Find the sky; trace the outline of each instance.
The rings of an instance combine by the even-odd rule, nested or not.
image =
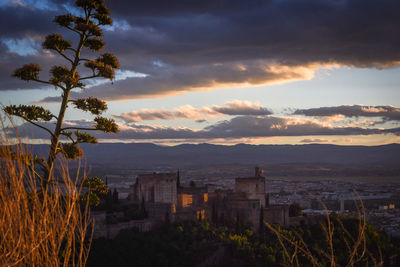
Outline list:
[[[164,145],[188,143],[239,144],[305,144],[316,143],[346,145],[380,145],[400,142],[400,2],[395,0],[242,0],[143,1],[113,0],[107,2],[114,25],[103,28],[106,47],[102,52],[112,52],[118,57],[121,65],[113,82],[102,79],[88,82],[85,90],[74,90],[70,96],[74,99],[92,96],[106,100],[109,108],[105,115],[116,120],[120,129],[119,135],[96,133],[101,142],[151,142]],[[42,67],[41,79],[48,79],[51,66],[69,63],[51,51],[43,49],[41,45],[46,35],[57,32],[76,44],[76,36],[52,22],[54,16],[68,13],[79,14],[72,1],[50,0],[0,0],[0,101],[2,105],[18,104],[41,105],[58,115],[60,90],[32,82],[25,82],[11,77],[14,70],[25,64],[35,62]],[[19,131],[25,133],[32,142],[41,143],[49,139],[47,132],[17,120]],[[92,126],[93,116],[69,107],[65,124]],[[84,57],[95,58],[100,54],[84,51]],[[45,127],[55,127],[52,122]]]

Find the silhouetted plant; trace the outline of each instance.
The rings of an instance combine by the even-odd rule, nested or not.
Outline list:
[[[40,106],[32,105],[13,105],[7,106],[3,109],[7,114],[17,116],[34,125],[46,131],[50,135],[51,143],[47,161],[39,159],[34,162],[41,165],[45,173],[44,182],[46,184],[51,181],[55,159],[60,152],[68,159],[75,159],[83,155],[78,143],[97,143],[96,138],[82,131],[97,130],[107,133],[118,133],[118,128],[115,121],[101,116],[103,112],[107,110],[107,106],[104,101],[93,97],[78,99],[70,99],[71,90],[85,87],[84,81],[99,77],[114,80],[114,70],[119,68],[119,61],[112,53],[104,53],[96,58],[90,59],[82,57],[84,47],[92,52],[101,51],[106,44],[102,39],[102,31],[101,26],[112,25],[109,9],[105,5],[105,0],[76,0],[75,5],[80,9],[80,15],[65,14],[55,17],[54,22],[60,26],[78,35],[79,41],[75,46],[58,33],[48,35],[42,45],[44,49],[52,50],[67,61],[70,66],[59,65],[53,66],[50,70],[50,77],[47,81],[39,78],[41,67],[35,63],[26,64],[13,72],[13,76],[28,82],[32,81],[53,86],[61,91],[61,104],[58,116]],[[63,127],[64,117],[70,102],[76,108],[90,113],[96,116],[93,127],[77,127],[73,126]],[[82,62],[89,71],[80,73],[77,68]],[[48,123],[55,121],[55,129],[47,128]],[[60,143],[60,137],[64,137],[70,141]]]
[[[87,189],[86,193],[81,195],[81,199],[85,201],[89,201],[90,206],[98,206],[100,203],[100,199],[106,197],[110,191],[108,186],[104,185],[104,181],[101,179],[97,177],[87,177],[83,180],[82,187]]]
[[[114,188],[112,195],[113,202],[114,204],[118,204],[119,200],[119,194],[117,190],[115,189]]]
[[[292,217],[301,216],[302,214],[302,210],[301,206],[297,203],[296,202],[292,204],[289,207],[289,216]]]
[[[266,193],[265,198],[265,207],[268,208],[270,204],[270,197],[269,193]]]
[[[264,220],[264,208],[262,205],[260,209],[259,222],[259,230],[260,240],[263,240],[264,236],[265,229]]]
[[[147,218],[148,216],[145,205],[145,201],[143,196],[142,198],[140,210],[140,212],[143,218]]]

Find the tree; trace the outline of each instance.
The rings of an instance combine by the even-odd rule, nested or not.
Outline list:
[[[259,220],[259,230],[260,240],[263,240],[265,231],[264,220],[264,208],[262,205],[260,209]]]
[[[71,90],[85,87],[84,81],[95,78],[101,77],[114,80],[114,69],[119,69],[119,61],[112,53],[105,53],[94,59],[83,58],[84,49],[94,52],[100,52],[106,44],[102,39],[102,31],[101,26],[112,25],[109,9],[105,5],[105,0],[78,0],[74,3],[80,10],[81,15],[66,14],[55,17],[54,22],[60,26],[78,35],[79,40],[74,48],[71,41],[65,39],[62,35],[57,33],[48,35],[42,45],[44,49],[48,49],[54,52],[66,60],[70,66],[56,65],[51,68],[49,80],[42,80],[38,77],[41,70],[39,65],[35,63],[26,64],[17,70],[11,75],[27,82],[32,81],[53,86],[61,91],[61,105],[57,116],[41,106],[33,105],[13,105],[7,106],[3,109],[7,114],[17,116],[30,123],[48,132],[51,140],[50,148],[47,160],[35,158],[35,162],[41,165],[44,171],[43,184],[48,184],[52,179],[54,163],[57,156],[60,152],[68,159],[75,159],[83,155],[78,143],[88,143],[97,144],[97,138],[83,131],[99,130],[108,133],[118,133],[118,128],[114,120],[100,116],[107,108],[105,101],[92,97],[77,99],[70,99]],[[95,115],[93,127],[86,128],[73,126],[67,127],[62,126],[69,102],[76,108]],[[47,128],[48,123],[55,121],[55,129]],[[77,70],[81,63],[86,67],[86,71]],[[70,142],[60,142],[61,137],[66,138]]]
[[[168,226],[169,228],[171,219],[170,216],[170,211],[168,206],[168,210],[167,208],[165,216],[165,221],[164,223],[167,228]]]
[[[119,194],[117,190],[116,189],[115,187],[112,194],[113,203],[116,204],[118,204],[119,200]]]
[[[236,233],[240,233],[241,231],[241,219],[239,213],[236,214],[235,229]]]
[[[212,222],[216,225],[218,226],[218,212],[217,207],[215,199],[212,203]]]
[[[104,198],[103,197],[108,195],[110,191],[108,186],[104,185],[104,184],[103,180],[97,177],[87,177],[83,180],[82,187],[87,188],[87,193],[81,195],[81,200],[85,201],[89,200],[89,204],[92,206],[98,206],[100,203],[100,198]]]
[[[270,197],[269,193],[266,193],[265,198],[265,206],[267,209],[270,205]]]
[[[145,205],[145,201],[143,196],[142,199],[140,210],[141,215],[143,218],[147,218],[148,216]]]
[[[178,168],[177,173],[177,188],[180,188],[181,187],[180,180],[180,172]]]
[[[303,215],[302,214],[302,209],[300,205],[297,203],[295,202],[289,206],[289,217],[294,217]]]

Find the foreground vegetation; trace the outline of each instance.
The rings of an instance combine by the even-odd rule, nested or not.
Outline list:
[[[10,142],[0,135],[0,266],[85,266],[90,246],[91,235],[87,201],[82,201],[80,186],[76,184],[77,179],[71,179],[67,168],[61,168],[58,172],[58,182],[49,184],[46,190],[42,190],[38,179],[33,168],[33,159],[24,149],[22,145],[15,145],[12,152],[10,146],[4,145]]]
[[[217,226],[207,221],[193,222],[162,226],[151,232],[141,233],[135,229],[122,231],[114,240],[108,240],[102,239],[94,240],[88,262],[88,266],[252,266],[391,266],[395,266],[399,250],[385,233],[376,231],[369,225],[362,229],[358,219],[330,215],[329,221],[335,229],[331,239],[326,228],[328,222],[308,226],[297,224],[283,230],[277,225],[272,226],[259,233],[253,232],[244,225],[238,225],[233,222],[231,226]],[[365,243],[358,244],[360,229],[363,233]],[[332,247],[334,253],[332,260],[330,256]]]

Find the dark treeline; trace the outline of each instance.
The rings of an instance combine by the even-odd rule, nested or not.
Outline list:
[[[164,225],[150,232],[141,233],[135,229],[122,231],[114,240],[94,239],[88,261],[88,266],[232,266],[314,266],[313,261],[318,263],[322,266],[330,266],[330,261],[329,257],[331,244],[334,252],[334,261],[337,266],[346,266],[349,262],[353,262],[353,266],[373,266],[382,262],[384,266],[398,266],[399,244],[398,240],[391,240],[385,233],[374,230],[369,224],[359,232],[361,225],[359,219],[330,215],[331,225],[334,230],[331,240],[327,230],[327,223],[311,225],[304,225],[296,224],[286,229],[282,229],[277,225],[272,226],[277,230],[278,234],[267,227],[257,232],[252,231],[244,224],[233,221],[230,225],[218,226],[207,221],[187,222],[176,224]],[[365,247],[363,242],[355,249],[359,233],[365,235]],[[291,240],[301,245],[296,249]],[[302,241],[305,246],[301,246]],[[304,251],[305,247],[308,252]],[[303,252],[299,248],[303,248]]]

